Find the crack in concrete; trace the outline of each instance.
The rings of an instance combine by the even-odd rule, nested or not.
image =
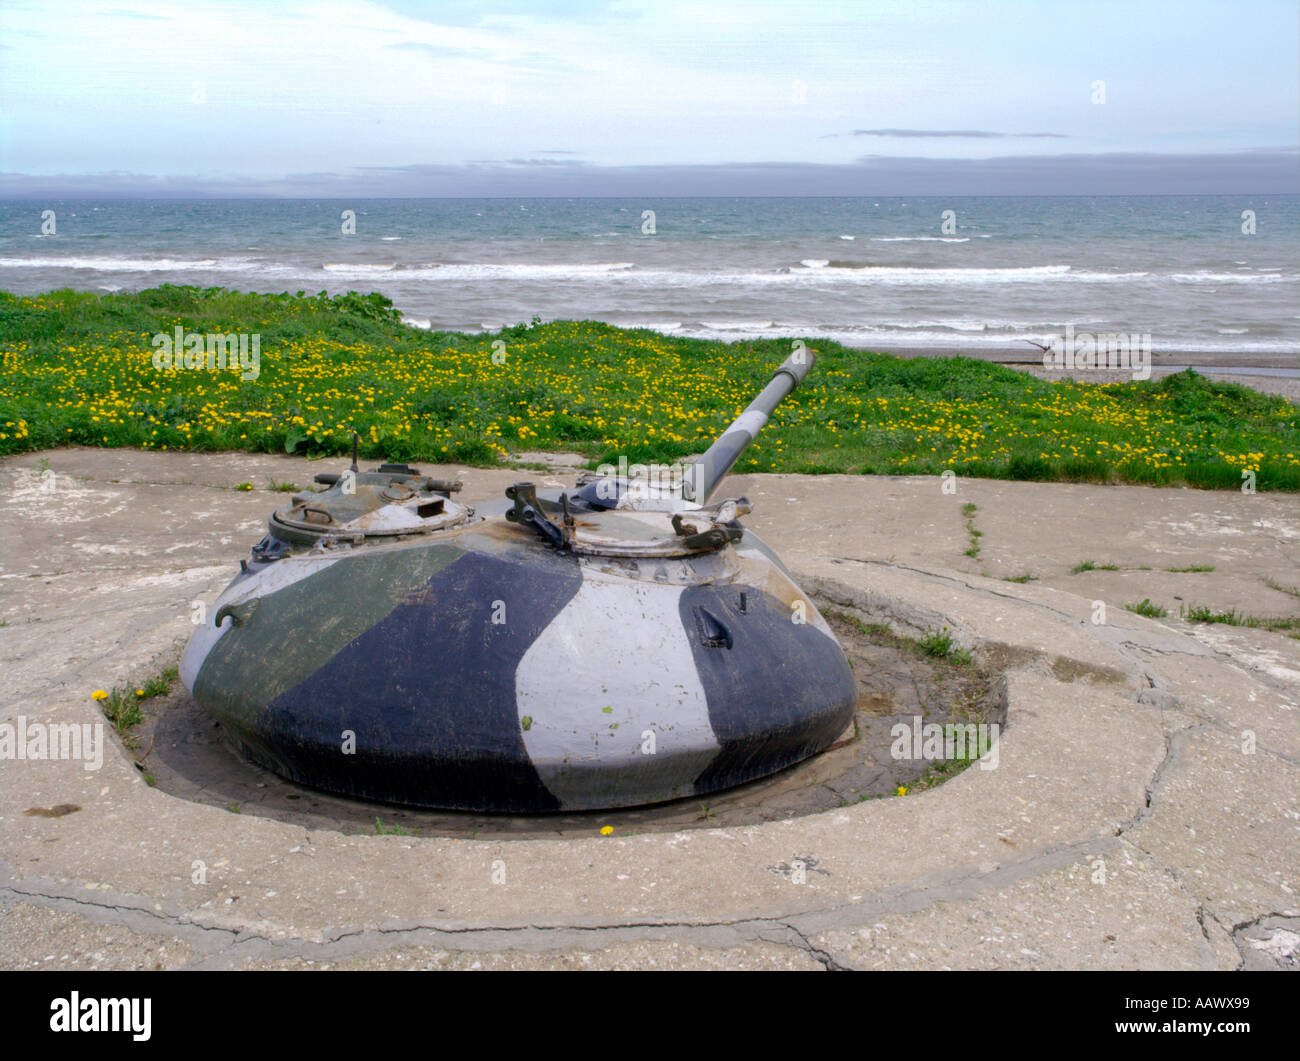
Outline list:
[[[1166,735],[1166,753],[1146,786],[1146,805],[1136,816],[1121,825],[1115,835],[1148,859],[1151,865],[1170,877],[1182,893],[1197,902],[1196,917],[1203,938],[1209,949],[1209,959],[1212,966],[1214,955],[1213,946],[1204,918],[1208,916],[1223,929],[1223,924],[1207,904],[1207,897],[1200,894],[1175,866],[1171,866],[1141,844],[1129,833],[1148,819],[1156,809],[1155,805],[1166,771],[1182,753],[1182,746],[1195,735],[1220,727],[1210,722],[1179,729]],[[1286,916],[1265,913],[1224,930],[1239,951],[1244,956],[1237,934],[1242,929],[1272,916]],[[1277,753],[1271,753],[1289,763],[1290,757]],[[1234,968],[1242,969],[1245,957]]]
[[[232,936],[231,945],[248,939],[265,938],[245,930],[203,924],[183,915],[166,913],[143,906],[118,901],[104,902],[59,892],[53,893],[29,890],[15,883],[0,884],[0,896],[31,903],[48,909],[63,910],[82,908],[121,916],[104,920],[92,917],[94,921],[125,928],[131,931],[154,934],[161,930],[176,934],[183,942],[203,948],[215,934]],[[142,918],[158,924],[139,924]]]
[[[798,927],[787,921],[780,921],[779,924],[786,929],[790,935],[794,937],[793,942],[790,938],[774,939],[760,935],[766,941],[788,946],[806,953],[821,964],[825,970],[834,972],[849,971],[847,967],[839,963],[830,952],[814,946],[804,933],[800,931]]]
[[[1222,924],[1207,907],[1204,903],[1199,903],[1196,910],[1196,918],[1206,944],[1210,949],[1213,956],[1213,942],[1210,937],[1208,925],[1206,923],[1207,918],[1224,931],[1230,940],[1237,946],[1235,939],[1224,929]],[[1243,968],[1245,960],[1238,945],[1239,954],[1237,963],[1231,971],[1238,971]],[[1180,880],[1179,887],[1186,891],[1185,887]]]
[[[757,941],[780,943],[803,951],[830,970],[845,969],[832,954],[812,944],[809,935],[831,929],[855,927],[868,920],[921,910],[940,902],[965,900],[1029,877],[1079,861],[1079,854],[1111,849],[1116,839],[1100,837],[1038,852],[986,872],[970,866],[915,886],[913,882],[887,888],[864,900],[786,914],[735,918],[606,922],[532,921],[514,924],[441,925],[433,923],[343,929],[316,941],[292,935],[280,940],[261,933],[200,923],[188,914],[172,914],[121,901],[103,901],[65,894],[62,890],[41,891],[34,885],[0,884],[0,894],[54,908],[81,907],[122,916],[112,922],[137,932],[175,931],[187,943],[198,941],[203,957],[193,967],[225,967],[241,953],[252,950],[260,956],[326,958],[335,952],[350,954],[376,949],[379,941],[427,939],[429,944],[453,951],[482,951],[493,947],[515,950],[552,950],[581,945],[596,936],[637,941],[670,938],[718,950],[717,933],[724,933],[734,946]],[[772,925],[785,929],[794,938],[774,939],[769,936]],[[212,946],[216,937],[231,937],[225,945]],[[142,917],[152,923],[144,927],[129,923]]]
[[[1288,953],[1272,953],[1269,947],[1260,945],[1243,934],[1251,929],[1274,929],[1275,933],[1284,932],[1294,935],[1300,934],[1300,917],[1295,913],[1283,913],[1272,911],[1234,925],[1228,934],[1240,957],[1241,963],[1237,968],[1295,969],[1300,963],[1300,953],[1294,948]],[[1283,922],[1283,925],[1264,925],[1263,922],[1270,921]],[[1252,950],[1246,950],[1248,944]]]
[[[1166,633],[1174,638],[1187,638],[1200,648],[1196,651],[1178,647],[1166,648],[1150,640],[1139,641],[1123,635],[1139,633],[1134,627],[1118,627],[1106,622],[1094,627],[1102,641],[1121,652],[1127,658],[1132,658],[1127,650],[1145,651],[1164,656],[1183,655],[1206,658],[1251,674],[1264,685],[1278,692],[1290,691],[1290,686],[1286,682],[1249,663],[1244,664],[1238,658],[1200,639],[1194,626],[1185,630],[1159,624]],[[988,585],[979,584],[944,573],[899,562],[848,557],[826,556],[831,562],[848,562],[907,571],[921,576],[931,581],[949,582],[970,590],[1036,608],[1070,622],[1083,622],[1067,612],[1043,602],[1034,600]]]

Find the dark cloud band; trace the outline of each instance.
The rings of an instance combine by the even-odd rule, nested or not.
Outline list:
[[[941,195],[1209,194],[1292,194],[1300,183],[1300,154],[1292,147],[1217,154],[1130,153],[1005,156],[980,159],[944,159],[866,155],[849,163],[764,162],[693,165],[602,166],[594,165],[521,165],[519,161],[470,165],[417,165],[357,168],[337,173],[294,174],[269,180],[154,176],[119,173],[90,175],[0,174],[0,197],[29,199],[166,197],[170,198],[459,197],[603,196],[607,197]]]

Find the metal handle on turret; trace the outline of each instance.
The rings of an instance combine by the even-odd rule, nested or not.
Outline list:
[[[775,372],[769,382],[751,403],[692,466],[683,478],[682,492],[684,499],[704,505],[740,455],[767,422],[773,410],[805,377],[815,362],[814,353],[801,344]]]

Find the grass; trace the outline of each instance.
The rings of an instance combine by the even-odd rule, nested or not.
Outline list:
[[[1279,592],[1298,598],[1300,598],[1300,587],[1293,586],[1289,586],[1279,583],[1271,578],[1266,578],[1265,581],[1269,587]]]
[[[282,482],[272,479],[268,481],[268,489],[275,492],[283,492],[290,493],[297,492],[299,488],[294,484],[290,482]]]
[[[979,539],[984,535],[975,528],[973,518],[977,510],[977,505],[969,502],[962,505],[962,514],[966,519],[966,527],[970,543],[964,554],[973,559],[978,559],[980,548]]]
[[[923,655],[936,658],[947,659],[955,663],[965,665],[971,663],[972,657],[970,651],[957,647],[951,636],[945,632],[929,630],[922,637],[916,640],[916,646]]]
[[[172,684],[178,677],[178,671],[175,666],[164,670],[161,674],[146,681],[139,692],[139,699],[143,701],[164,695],[169,691]]]
[[[103,713],[119,734],[125,737],[131,729],[143,720],[143,715],[140,709],[139,699],[132,690],[114,689],[108,692],[107,698],[101,701]]]
[[[1225,611],[1216,611],[1206,606],[1194,606],[1184,605],[1180,610],[1180,615],[1188,621],[1211,624],[1221,624],[1239,627],[1254,628],[1277,632],[1300,631],[1300,617],[1269,618],[1247,615],[1230,608]]]
[[[876,640],[881,640],[907,647],[918,654],[934,658],[944,659],[963,666],[973,663],[972,652],[958,648],[945,627],[940,631],[929,630],[918,640],[899,635],[888,623],[869,623],[848,612],[833,608],[825,608],[822,615],[826,618],[833,618],[850,626],[860,635]]]
[[[394,835],[407,836],[412,835],[403,826],[395,824],[390,826],[383,823],[382,819],[377,817],[375,820],[376,835]]]
[[[863,636],[893,640],[899,640],[899,637],[887,623],[868,623],[849,613],[832,608],[823,608],[824,617],[833,617],[852,626],[856,632]]]
[[[956,647],[946,627],[939,630],[928,630],[921,638],[915,639],[900,636],[888,623],[869,623],[851,613],[835,608],[825,608],[822,613],[828,621],[844,623],[857,633],[876,643],[894,644],[923,656],[964,667],[974,665],[972,653]],[[954,741],[954,757],[931,763],[920,777],[907,782],[896,795],[923,791],[938,784],[966,768],[988,749],[987,734],[982,733],[980,747]],[[965,707],[957,706],[956,717],[967,721],[944,722],[945,744],[957,726],[987,723],[982,710],[972,715],[969,702]],[[869,800],[888,798],[884,795],[861,795],[856,800],[844,800],[837,806],[846,807]],[[965,748],[966,754],[957,753],[956,748]]]
[[[144,717],[140,706],[147,700],[167,694],[178,676],[177,668],[171,667],[140,685],[115,688],[106,692],[98,691],[93,696],[101,704],[101,710],[128,747],[134,747],[134,739],[129,732],[142,722]]]
[[[1168,614],[1165,608],[1153,605],[1149,598],[1144,598],[1142,601],[1135,604],[1125,604],[1125,608],[1130,611],[1147,617],[1156,618],[1163,618]]]
[[[1098,564],[1090,560],[1079,563],[1069,570],[1069,574],[1076,574],[1096,570],[1115,571],[1120,570],[1119,566],[1111,563],[1105,564]]]
[[[316,457],[347,455],[356,429],[363,459],[499,465],[523,450],[576,450],[594,465],[624,455],[630,462],[670,462],[702,450],[738,414],[792,349],[790,339],[721,343],[585,322],[538,322],[475,335],[411,329],[381,295],[270,295],[168,285],[135,293],[94,294],[66,289],[28,298],[0,293],[0,456],[68,444],[194,451],[290,452]],[[1297,405],[1232,384],[1211,382],[1192,372],[1106,386],[1047,380],[970,358],[906,359],[814,341],[819,364],[807,381],[777,409],[763,435],[740,457],[737,472],[927,474],[1046,481],[1153,483],[1239,490],[1244,470],[1255,473],[1257,490],[1300,490],[1300,426]],[[259,376],[242,382],[240,370],[155,370],[151,337],[179,326],[193,333],[244,332],[260,336]],[[505,342],[506,360],[492,360],[495,340]]]
[[[906,785],[907,792],[921,792],[930,789],[961,772],[974,763],[989,749],[991,743],[985,734],[981,733],[976,745],[967,745],[964,741],[959,744],[954,739],[955,728],[962,723],[945,723],[944,728],[945,746],[951,745],[955,748],[952,757],[932,762],[923,774]]]
[[[1216,571],[1216,565],[1189,565],[1181,567],[1168,567],[1164,569],[1166,572],[1177,573],[1206,573]]]
[[[1037,575],[1027,573],[1015,576],[1004,576],[1002,580],[1014,583],[1026,583],[1037,580]]]

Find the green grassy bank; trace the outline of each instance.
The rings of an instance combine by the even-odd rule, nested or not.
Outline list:
[[[345,454],[355,428],[365,457],[491,465],[524,450],[573,449],[595,460],[670,461],[705,448],[791,351],[791,341],[718,343],[579,321],[521,325],[490,334],[428,332],[406,327],[383,296],[256,295],[217,289],[165,286],[143,292],[96,295],[63,290],[28,298],[0,293],[0,455],[68,444],[157,448]],[[1024,373],[966,358],[904,359],[809,340],[819,363],[736,467],[738,471],[939,474],[1034,480],[1179,484],[1238,490],[1250,471],[1259,490],[1300,490],[1300,408],[1285,399],[1183,373],[1160,380],[1106,385],[1044,382]],[[240,368],[158,370],[152,338],[181,327],[188,333],[243,333],[259,336],[258,378],[242,380]]]

